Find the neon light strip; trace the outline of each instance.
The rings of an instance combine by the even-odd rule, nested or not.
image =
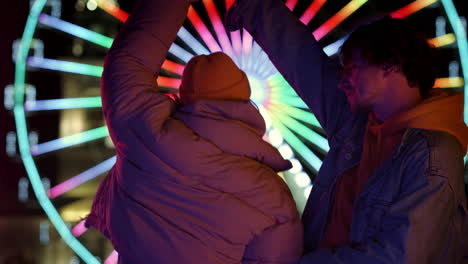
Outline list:
[[[73,135],[57,139],[36,145],[31,147],[31,154],[35,156],[47,153],[69,147],[98,139],[103,138],[109,135],[107,127],[103,126],[104,127],[97,128]]]
[[[87,182],[108,171],[113,167],[116,161],[116,155],[83,172],[49,189],[48,194],[49,198],[55,198],[77,187],[86,182]]]
[[[249,55],[251,51],[253,42],[253,38],[247,30],[243,29],[242,39],[243,43],[242,42],[243,50],[243,54],[245,55]]]
[[[165,87],[177,89],[179,88],[181,83],[181,79],[171,78],[169,77],[159,76],[157,79],[158,86],[163,87]]]
[[[332,30],[335,28],[347,18],[360,8],[361,6],[365,4],[368,0],[353,0],[329,19],[322,25],[313,32],[314,38],[318,41],[324,37],[326,35]]]
[[[451,25],[456,36],[462,70],[464,78],[468,78],[468,47],[467,34],[461,22],[455,7],[451,0],[441,0]],[[468,124],[468,83],[465,81],[464,92],[465,97],[464,101],[465,105],[464,112],[464,119],[467,126]]]
[[[181,27],[177,35],[180,39],[182,39],[185,43],[189,45],[192,50],[198,55],[204,54],[207,55],[210,53],[194,36],[186,29],[183,27]]]
[[[345,37],[344,37],[333,43],[328,45],[327,46],[323,48],[323,51],[330,57],[338,53],[341,47],[342,46],[349,35]]]
[[[89,264],[98,264],[99,262],[72,234],[61,218],[59,214],[47,196],[43,187],[39,173],[30,152],[25,113],[23,108],[24,98],[26,63],[30,46],[37,23],[38,18],[47,0],[36,0],[31,7],[26,23],[25,30],[21,39],[21,44],[18,49],[16,61],[15,82],[15,98],[14,117],[15,117],[19,148],[22,160],[31,183],[34,192],[39,203],[63,240],[82,260]]]
[[[45,14],[41,14],[38,21],[42,24],[61,31],[96,44],[106,48],[110,48],[114,39],[107,37],[103,35],[76,25]]]
[[[193,57],[193,55],[181,47],[174,43],[173,43],[169,49],[169,53],[171,53],[186,63]]]
[[[236,55],[239,56],[242,54],[242,41],[240,33],[240,30],[238,30],[230,33],[233,47],[233,49]]]
[[[278,129],[281,133],[283,137],[294,150],[297,153],[311,166],[317,171],[318,171],[321,166],[322,162],[301,140],[278,119],[274,113],[271,114],[273,126]]]
[[[123,22],[125,22],[128,18],[128,13],[127,13],[116,6],[112,1],[106,0],[97,0],[97,3],[99,7],[105,11],[118,19]]]
[[[81,220],[77,225],[73,227],[72,232],[72,233],[74,237],[78,237],[80,236],[88,230],[88,229],[85,225],[85,221],[87,220]]]
[[[275,106],[271,106],[270,108],[274,113],[281,121],[285,125],[290,128],[294,131],[299,134],[307,140],[322,149],[323,151],[328,152],[330,148],[326,139],[314,131],[289,116],[282,111],[281,107]]]
[[[79,74],[98,77],[101,77],[102,72],[104,67],[100,66],[92,65],[73,62],[64,61],[34,57],[28,57],[27,64],[32,67],[53,70],[57,71],[74,73]]]
[[[412,14],[417,12],[426,7],[438,1],[439,0],[417,0],[400,9],[391,13],[390,16],[393,18],[398,19],[402,19],[407,17]]]
[[[300,18],[300,20],[303,24],[307,25],[315,16],[322,7],[326,1],[327,0],[314,0],[311,4],[303,14]]]
[[[460,77],[450,77],[446,78],[439,78],[435,80],[434,88],[452,88],[463,87],[465,83],[464,84],[464,79]]]
[[[175,73],[179,75],[182,75],[184,70],[185,66],[179,64],[171,61],[169,60],[165,60],[163,64],[162,63],[162,68],[168,71]]]
[[[219,14],[213,1],[214,0],[204,0],[203,2],[207,11],[212,25],[216,33],[218,39],[224,52],[231,57],[233,56],[233,52],[231,44],[226,32],[225,28],[220,18]]]
[[[24,106],[25,110],[29,112],[32,111],[56,110],[68,109],[81,108],[97,108],[102,107],[101,98],[99,97],[89,97],[85,98],[75,98],[57,99],[45,100],[27,101]]]
[[[293,11],[298,2],[298,0],[287,0],[285,4],[288,8],[289,10]]]
[[[211,52],[214,52],[221,51],[221,48],[213,37],[210,32],[201,19],[195,10],[191,5],[190,7],[187,16],[190,21],[197,31],[208,47]]]
[[[279,105],[281,112],[283,112],[296,119],[304,122],[317,127],[321,127],[320,124],[313,113],[294,107],[285,105]]]
[[[428,40],[428,41],[433,47],[438,48],[452,44],[456,42],[456,39],[455,34],[451,33],[450,33]]]
[[[272,93],[270,97],[271,98],[271,102],[276,103],[283,104],[295,107],[305,108],[309,108],[308,107],[302,99],[298,96],[289,96],[279,95]]]
[[[113,250],[109,256],[108,256],[104,262],[104,264],[114,264],[118,263],[118,252],[115,250]]]
[[[235,0],[226,0],[225,2],[226,10],[227,10],[234,4]]]

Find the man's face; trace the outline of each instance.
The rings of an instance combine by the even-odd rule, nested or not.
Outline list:
[[[385,85],[384,70],[380,67],[370,64],[363,58],[359,49],[354,49],[352,53],[351,60],[343,65],[342,76],[338,88],[344,91],[351,108],[354,113],[372,111],[373,107],[383,99]]]

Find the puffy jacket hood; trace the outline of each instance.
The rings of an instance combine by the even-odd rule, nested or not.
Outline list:
[[[287,160],[283,159],[278,150],[262,139],[266,129],[264,120],[258,110],[249,102],[229,100],[199,100],[192,104],[181,106],[177,111],[174,116],[182,121],[190,128],[201,137],[210,141],[224,151],[231,154],[244,156],[258,161],[270,167],[277,172],[286,170],[292,167],[291,163]]]

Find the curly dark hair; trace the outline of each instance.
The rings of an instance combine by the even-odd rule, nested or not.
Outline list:
[[[437,55],[435,50],[428,42],[423,34],[415,30],[404,20],[388,18],[384,18],[370,24],[362,26],[352,32],[341,48],[340,55],[341,63],[345,65],[351,61],[352,54],[353,50],[357,49],[361,51],[362,57],[370,64],[383,67],[394,66],[405,75],[409,85],[413,87],[419,86],[420,92],[422,98],[427,98],[430,91],[433,87],[437,73]]]

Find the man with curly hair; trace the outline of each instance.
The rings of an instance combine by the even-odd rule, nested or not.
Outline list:
[[[316,178],[302,218],[304,226],[304,255],[300,263],[460,263],[468,250],[465,245],[467,225],[467,204],[463,179],[463,158],[466,153],[468,138],[468,130],[462,119],[463,105],[462,95],[434,89],[435,65],[433,50],[424,38],[412,31],[404,21],[386,18],[361,27],[352,33],[341,49],[341,64],[327,57],[309,30],[290,12],[280,0],[237,0],[225,16],[228,30],[247,29],[269,56],[273,63],[317,117],[328,137],[330,149]]]

